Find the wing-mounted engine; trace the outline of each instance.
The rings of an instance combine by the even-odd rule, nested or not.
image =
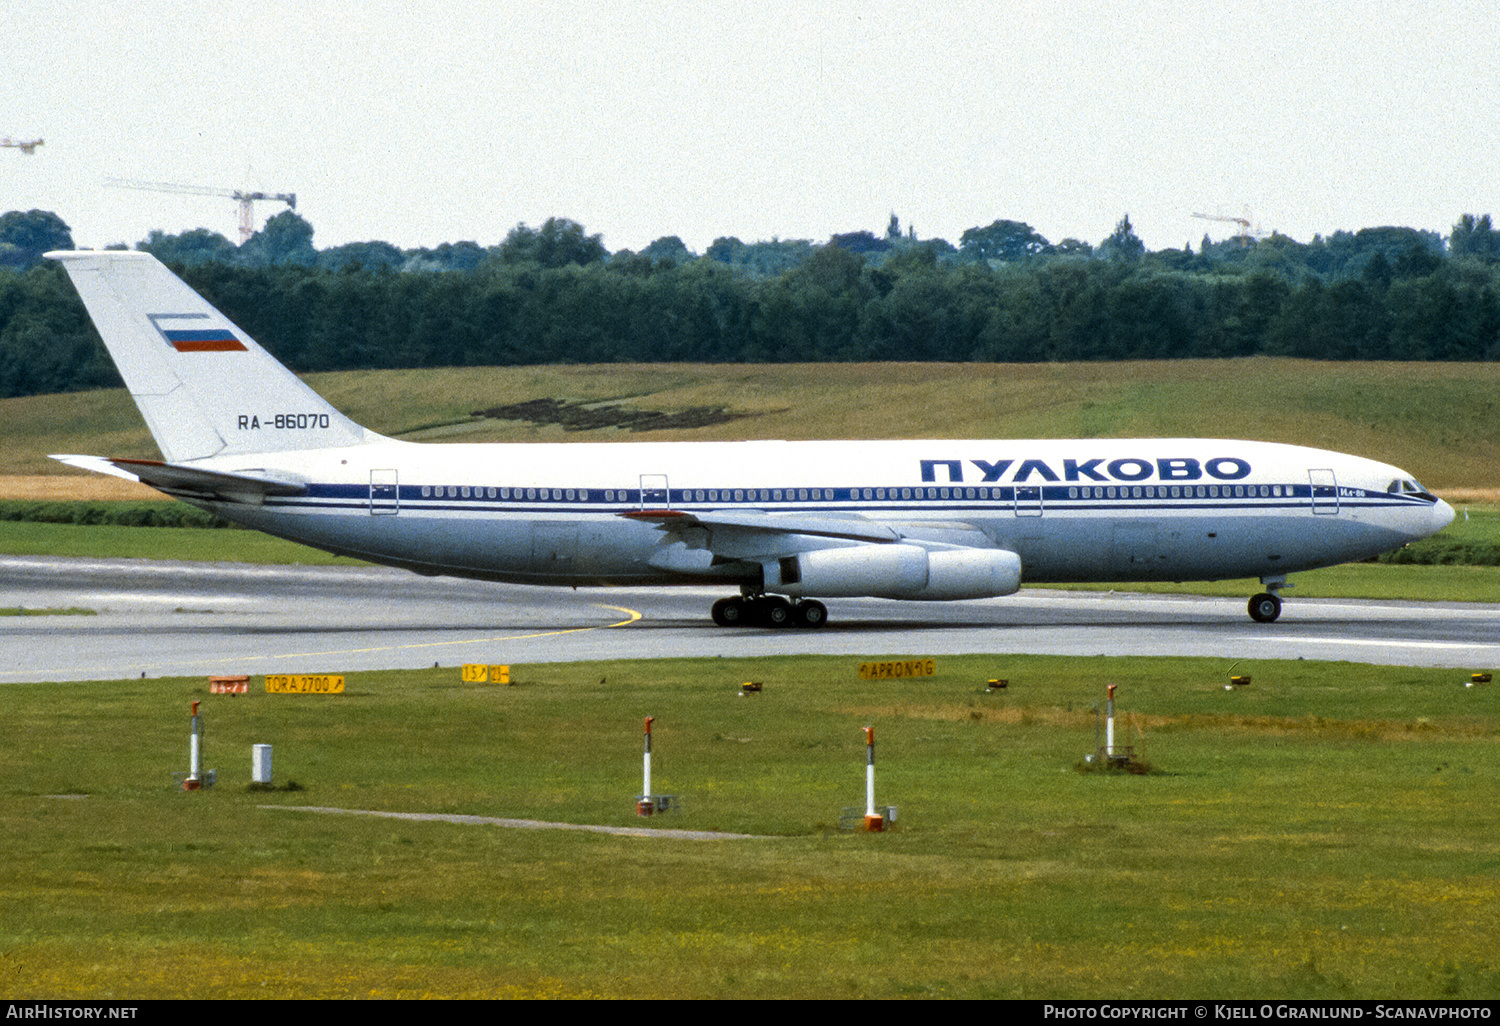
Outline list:
[[[883,545],[857,545],[808,551],[782,557],[766,567],[765,590],[795,597],[851,597],[866,596],[914,600],[951,600],[995,597],[1012,594],[1021,586],[1021,563],[1017,553],[998,549],[955,548],[931,550],[910,543]]]

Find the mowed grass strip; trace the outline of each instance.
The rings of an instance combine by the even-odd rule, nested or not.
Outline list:
[[[280,565],[365,565],[361,561],[333,555],[255,531],[231,529],[209,529],[57,524],[0,521],[0,553],[12,555],[121,559],[130,558],[228,562]]]
[[[1494,685],[1465,687],[1467,672],[1264,660],[1235,665],[1253,684],[1227,692],[1229,666],[1218,660],[941,656],[933,678],[862,682],[854,656],[513,666],[514,686],[460,684],[458,668],[350,675],[345,696],[266,695],[210,696],[202,679],[9,686],[0,731],[0,892],[0,965],[9,995],[101,998],[290,996],[385,997],[1492,997],[1500,985],[1500,858],[1493,847],[1493,750],[1500,728]],[[687,841],[321,815],[275,805],[432,812],[760,834],[755,840]],[[1118,684],[1119,733],[1154,770],[1146,775],[1083,774],[1076,767],[1095,746],[1096,708],[1108,683]],[[877,729],[877,801],[899,806],[898,829],[879,835],[838,830],[840,809],[864,804],[864,725]],[[682,813],[649,821],[635,817],[644,715],[654,715],[654,790],[683,797]],[[185,795],[171,777],[186,768],[188,706],[203,701],[206,764],[221,773],[215,790]],[[277,781],[298,791],[249,793],[250,745],[273,743]],[[760,696],[739,697],[741,680],[762,681]],[[982,690],[994,675],[1012,681],[1003,694]]]

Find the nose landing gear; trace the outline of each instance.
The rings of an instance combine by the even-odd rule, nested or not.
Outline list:
[[[1268,623],[1275,621],[1280,615],[1282,602],[1279,597],[1270,593],[1262,593],[1254,596],[1249,600],[1248,611],[1251,618],[1257,622]]]
[[[1287,585],[1284,578],[1262,578],[1262,583],[1268,591],[1253,596],[1248,602],[1248,613],[1253,620],[1260,623],[1272,623],[1280,616],[1283,602],[1279,596],[1279,590]]]

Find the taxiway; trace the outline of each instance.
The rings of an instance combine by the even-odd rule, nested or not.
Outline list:
[[[89,610],[89,614],[0,617],[0,683],[95,680],[229,673],[325,673],[483,662],[515,664],[696,656],[746,657],[777,654],[843,654],[860,657],[976,653],[1203,656],[1233,659],[1300,658],[1396,665],[1490,668],[1500,662],[1500,605],[1303,599],[1291,591],[1281,620],[1264,626],[1247,619],[1243,599],[1027,589],[999,600],[948,603],[902,603],[870,599],[831,600],[828,626],[819,629],[717,628],[708,619],[707,610],[722,588],[546,590],[420,576],[374,567],[274,567],[227,564],[0,556],[0,608]]]

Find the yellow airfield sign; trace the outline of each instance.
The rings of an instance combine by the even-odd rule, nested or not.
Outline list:
[[[342,694],[345,688],[345,678],[341,675],[265,675],[266,691],[270,694]]]
[[[859,667],[859,675],[861,679],[898,679],[902,678],[935,675],[935,658],[909,660],[861,663]]]
[[[468,664],[463,664],[461,674],[461,680],[466,683],[491,683],[510,684],[510,665]]]

